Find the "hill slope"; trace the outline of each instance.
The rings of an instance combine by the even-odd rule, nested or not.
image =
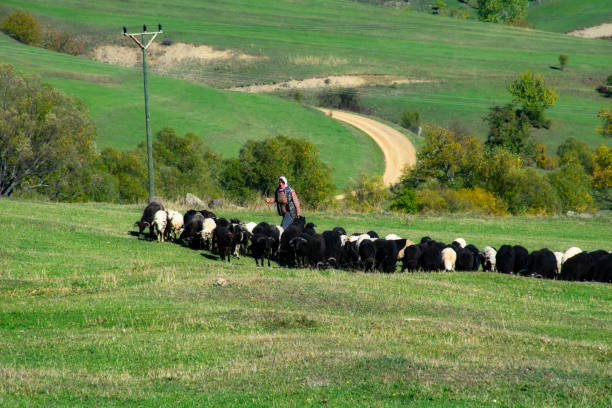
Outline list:
[[[0,400],[1,406],[300,406],[321,405],[343,407],[449,406],[453,407],[508,406],[603,407],[609,406],[612,347],[612,291],[610,285],[548,281],[486,273],[368,274],[332,270],[322,271],[254,267],[250,257],[224,265],[208,252],[194,251],[169,243],[159,244],[138,239],[127,233],[142,208],[103,204],[54,204],[2,199],[0,203],[0,225],[4,226],[0,250]],[[530,249],[577,244],[584,248],[612,248],[604,219],[530,218],[495,219],[415,218],[408,224],[393,216],[339,216],[308,214],[322,229],[341,224],[351,231],[373,228],[382,233],[393,231],[415,239],[424,234],[447,241],[459,234],[478,245],[521,242]],[[257,220],[267,219],[265,213],[222,213]],[[219,276],[229,281],[227,288],[212,285]]]

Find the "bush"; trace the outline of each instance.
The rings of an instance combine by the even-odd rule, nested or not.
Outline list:
[[[564,70],[568,63],[568,56],[564,54],[560,54],[558,58],[560,66],[561,71],[565,71]]]
[[[606,79],[606,83],[608,86],[612,86],[612,75],[609,75]]]
[[[345,88],[343,89],[325,89],[319,94],[318,101],[320,106],[337,109],[342,109],[357,112],[368,113],[369,111],[361,105],[361,97],[357,89]]]
[[[420,113],[415,111],[407,110],[403,112],[400,123],[402,127],[411,130],[415,132],[417,131],[421,123]]]
[[[546,154],[546,147],[542,144],[539,143],[534,146],[535,151],[534,154],[534,159],[536,166],[542,169],[547,170],[551,170],[557,167],[558,164],[554,157],[552,157]]]
[[[518,180],[512,195],[509,201],[505,200],[508,205],[509,211],[513,214],[552,215],[558,212],[561,208],[558,196],[553,186],[549,183],[548,179],[533,168],[529,168],[518,173]]]
[[[419,212],[439,214],[440,213],[466,213],[484,215],[507,215],[507,207],[505,202],[490,192],[478,187],[474,188],[454,190],[430,183],[426,188],[417,192],[417,199]]]
[[[418,211],[418,206],[416,194],[414,189],[408,188],[404,186],[400,186],[400,192],[395,196],[391,202],[390,209],[396,211],[413,214]]]
[[[83,39],[68,32],[46,31],[43,43],[43,48],[72,55],[82,55],[85,51],[85,43]]]
[[[352,210],[362,212],[378,212],[382,211],[384,205],[390,197],[390,191],[385,187],[382,176],[375,176],[369,177],[365,174],[361,174],[358,180],[350,180],[344,190],[345,197],[343,203],[346,207]]]
[[[1,28],[5,33],[18,41],[28,45],[38,45],[41,40],[41,28],[38,19],[32,15],[29,11],[17,10],[11,14],[3,18],[1,24]]]
[[[579,162],[584,168],[588,174],[592,174],[594,166],[593,159],[593,153],[587,144],[569,136],[558,148],[556,153],[559,157],[559,164],[564,165],[574,161]]]
[[[495,106],[491,107],[488,114],[483,120],[489,124],[489,131],[485,145],[489,149],[501,147],[515,154],[525,155],[532,149],[532,145],[530,132],[531,128],[530,120],[524,112],[515,110],[511,104],[506,106]]]

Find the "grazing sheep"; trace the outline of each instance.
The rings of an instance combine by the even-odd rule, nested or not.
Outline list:
[[[373,241],[376,248],[376,269],[382,272],[387,273],[394,273],[396,270],[397,261],[398,257],[398,249],[395,240],[382,240],[380,239]]]
[[[488,271],[492,272],[496,270],[496,256],[497,252],[493,247],[487,246],[482,249],[481,254],[481,258],[483,271]]]
[[[612,283],[612,253],[607,253],[609,254],[599,257],[593,256],[596,262],[593,268],[593,280],[599,282],[608,283]]]
[[[151,227],[153,228],[153,234],[158,242],[165,242],[165,232],[167,224],[167,212],[164,210],[160,210],[155,213]]]
[[[338,227],[340,226],[334,228],[331,230],[340,234],[338,235],[345,235],[346,237],[347,233],[346,230],[342,227]]]
[[[453,242],[453,243],[457,243],[461,248],[465,248],[467,244],[465,240],[466,239],[460,238],[456,238]]]
[[[561,264],[565,263],[567,260],[576,255],[579,253],[583,252],[582,251],[580,248],[576,247],[570,247],[564,252],[561,260]]]
[[[324,231],[322,234],[323,238],[325,241],[325,260],[333,267],[337,267],[341,263],[342,253],[342,246],[341,235],[336,231]]]
[[[450,272],[455,270],[455,264],[457,259],[457,255],[455,251],[452,247],[446,247],[448,248],[444,248],[441,252],[445,271]]]
[[[304,233],[308,234],[309,235],[313,235],[316,233],[315,230],[316,225],[314,223],[310,222],[304,226]]]
[[[215,219],[217,218],[215,213],[212,212],[207,210],[200,210],[199,213],[201,213],[204,217],[205,218],[210,218]]]
[[[231,262],[231,251],[233,243],[234,234],[230,232],[229,228],[222,226],[217,226],[213,232],[212,240],[213,244],[218,250],[221,259],[223,262],[227,256],[228,262]]]
[[[201,233],[203,243],[205,247],[212,251],[213,249],[213,234],[218,225],[215,219],[209,218],[204,218]]]
[[[360,247],[362,242],[368,240],[366,241],[370,241],[374,240],[372,238],[369,234],[360,234],[362,235],[358,236],[356,242],[358,247]]]
[[[496,255],[496,266],[499,273],[509,274],[513,273],[514,269],[515,261],[515,255],[514,248],[509,245],[502,245]]]
[[[366,233],[367,234],[372,238],[379,238],[379,236],[376,232],[371,230]]]
[[[300,233],[289,241],[289,246],[293,252],[298,267],[305,267],[308,263],[308,257],[309,253],[308,242],[310,241],[311,235],[302,232]]]
[[[325,267],[329,265],[325,256],[325,249],[326,251],[325,241],[324,237],[320,234],[313,234],[310,238],[307,245],[307,256],[309,264],[311,268],[318,268]]]
[[[562,265],[561,273],[558,279],[569,281],[581,281],[592,280],[593,276],[593,269],[596,263],[595,259],[589,252],[579,252],[565,261]]]
[[[346,268],[353,269],[357,269],[359,265],[359,253],[356,241],[352,242],[348,241],[343,245],[342,252],[342,266]]]
[[[437,271],[442,270],[443,266],[442,256],[441,252],[444,247],[440,247],[440,245],[435,241],[431,240],[425,242],[422,253],[419,259],[419,263],[418,267],[424,271]]]
[[[280,238],[280,245],[278,253],[278,260],[280,266],[294,266],[296,260],[294,248],[290,244],[291,240],[300,234],[304,231],[304,227],[300,223],[295,223],[287,227]]]
[[[179,236],[184,225],[184,219],[182,214],[177,211],[173,210],[168,210],[167,220],[168,222],[166,229],[166,235],[167,239],[172,241],[176,241]]]
[[[273,238],[269,237],[262,233],[256,233],[251,238],[251,244],[250,249],[253,256],[255,258],[256,266],[259,266],[258,261],[261,258],[261,266],[264,266],[264,259],[267,259],[268,267],[270,267],[270,256],[273,242]]]
[[[151,201],[145,208],[140,220],[133,225],[139,227],[139,234],[142,234],[145,228],[149,227],[149,235],[151,239],[154,237],[153,227],[152,225],[154,216],[157,211],[163,211],[164,209],[163,205],[159,202],[155,201]]]
[[[248,232],[250,232],[252,235],[254,229],[257,225],[257,224],[253,222],[249,222],[249,223],[244,224],[244,226]]]
[[[397,240],[392,240],[394,241],[396,245],[398,250],[397,259],[400,260],[404,258],[404,254],[405,250],[408,246],[414,245],[415,244],[411,241],[407,239],[395,239]]]
[[[203,248],[202,235],[203,226],[205,219],[200,213],[191,213],[189,212],[184,215],[184,226],[183,231],[178,239],[190,247],[195,249],[199,249]]]
[[[469,271],[473,270],[474,258],[474,253],[467,248],[463,248],[455,246],[456,256],[455,270],[460,271]]]
[[[389,234],[383,239],[388,240],[398,240],[402,239],[402,238],[395,234]]]
[[[478,248],[472,244],[468,244],[464,248],[472,252],[473,259],[471,268],[467,270],[474,271],[478,271],[479,268],[482,262],[482,256]]]
[[[513,246],[514,256],[514,263],[513,270],[515,274],[518,274],[521,270],[525,269],[527,265],[527,261],[529,253],[527,249],[519,245]]]
[[[419,261],[423,251],[423,247],[419,244],[420,245],[410,245],[404,249],[404,255],[402,259],[402,265],[401,272],[404,272],[406,270],[413,272],[417,270],[419,265]]]
[[[364,272],[372,271],[376,262],[376,247],[373,241],[368,239],[362,241],[358,246],[359,257],[362,264],[364,268]]]
[[[528,255],[526,268],[520,271],[519,273],[524,276],[530,276],[540,278],[554,279],[557,275],[557,269],[556,258],[552,251],[547,248],[544,248],[540,250],[534,251]]]

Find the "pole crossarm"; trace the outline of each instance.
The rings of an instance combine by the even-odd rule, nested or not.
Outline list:
[[[158,34],[163,33],[163,31],[157,31],[159,32],[154,32],[132,33],[127,33],[123,34],[131,38],[139,47],[143,49],[147,49],[157,36]],[[137,36],[141,36],[144,40],[144,35],[154,35],[149,39],[148,44],[144,45],[135,37]]]

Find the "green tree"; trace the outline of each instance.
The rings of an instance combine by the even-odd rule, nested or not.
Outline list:
[[[407,213],[415,214],[418,210],[417,198],[415,190],[400,184],[397,192],[391,202],[390,207],[391,210]]]
[[[41,30],[39,21],[29,11],[15,10],[15,11],[1,20],[1,28],[6,34],[23,43],[29,45],[38,45],[41,40]]]
[[[531,140],[531,126],[530,121],[525,113],[520,110],[516,111],[512,105],[504,106],[493,106],[484,120],[490,126],[485,145],[489,150],[499,147],[503,148],[515,154],[527,154],[533,150],[533,143]]]
[[[593,154],[593,160],[594,166],[592,176],[592,184],[595,190],[594,192],[599,200],[605,202],[609,205],[612,205],[612,151],[609,147],[602,145],[597,148]]]
[[[312,144],[300,139],[293,139],[281,136],[260,141],[248,141],[240,151],[237,162],[232,160],[226,162],[226,167],[222,172],[221,179],[229,194],[236,198],[248,191],[254,191],[271,197],[277,186],[275,182],[281,174],[288,178],[289,183],[296,191],[302,202],[315,208],[325,204],[330,200],[335,187],[330,179],[331,168],[320,160],[318,151]]]
[[[385,185],[381,176],[375,176],[369,177],[362,173],[357,180],[350,180],[344,190],[344,197],[343,204],[347,207],[352,210],[363,212],[371,212],[382,211],[384,205],[390,197],[391,193]]]
[[[551,184],[557,191],[563,211],[571,210],[582,211],[592,210],[593,206],[593,200],[591,194],[591,181],[582,166],[577,161],[568,163],[556,170],[552,172],[548,175]]]
[[[413,131],[417,130],[421,123],[420,113],[415,111],[407,110],[403,112],[400,123],[402,127]]]
[[[483,152],[482,144],[474,137],[455,130],[434,126],[430,126],[425,129],[425,143],[417,156],[417,164],[415,169],[408,174],[412,181],[412,185],[415,186],[429,178],[433,178],[450,187],[471,187],[475,182]]]
[[[113,147],[108,147],[101,152],[97,166],[104,170],[99,172],[101,178],[110,181],[112,187],[108,187],[105,192],[99,192],[104,195],[115,190],[114,201],[125,202],[132,202],[143,201],[148,197],[147,166],[143,155],[135,149],[124,151],[119,150]],[[104,174],[108,174],[107,178]]]
[[[612,109],[601,108],[598,113],[598,117],[602,120],[602,125],[597,127],[597,131],[604,137],[612,137]]]
[[[517,24],[521,22],[526,12],[528,4],[528,0],[478,0],[477,3],[478,16],[481,21],[510,24]]]
[[[559,157],[559,161],[560,165],[564,165],[577,160],[589,174],[593,173],[594,164],[593,159],[593,153],[587,144],[573,137],[569,137],[558,147],[557,154]]]
[[[529,71],[525,71],[507,87],[508,91],[512,94],[514,103],[520,106],[522,110],[528,117],[534,127],[543,127],[548,128],[550,125],[550,121],[544,118],[543,113],[544,110],[554,105],[558,97],[558,95],[554,89],[546,87],[543,79],[541,75],[532,73]]]
[[[80,182],[72,176],[80,172],[85,172],[95,158],[94,142],[95,134],[95,127],[83,102],[73,97],[68,96],[50,86],[42,84],[38,78],[19,74],[10,65],[0,65],[0,196],[8,196],[43,188],[56,198],[67,198],[80,188],[75,183]]]

